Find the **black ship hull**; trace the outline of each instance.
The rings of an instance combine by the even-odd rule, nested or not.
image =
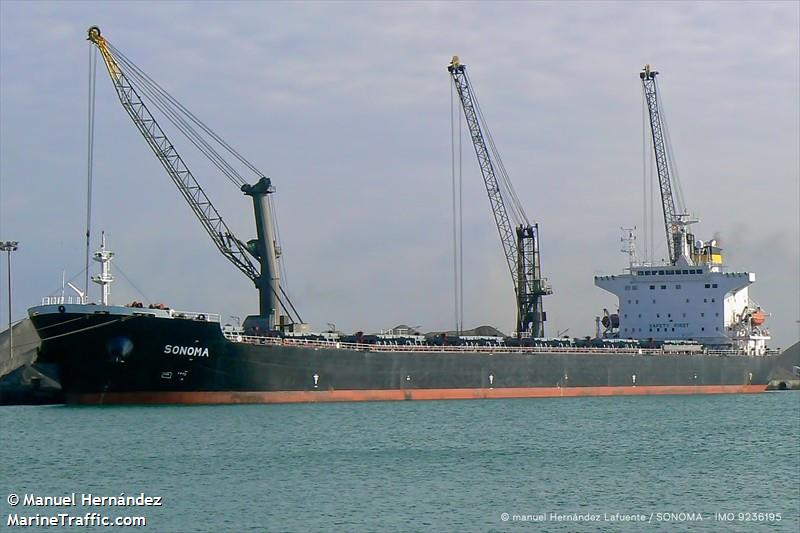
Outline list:
[[[42,340],[40,360],[57,365],[66,400],[71,403],[267,403],[337,401],[497,398],[649,394],[738,393],[764,391],[776,358],[767,356],[656,353],[644,350],[496,349],[450,349],[433,347],[345,346],[332,342],[304,342],[273,338],[228,340],[216,321],[155,317],[146,312],[118,314],[113,309],[90,306],[45,306],[31,309],[29,314]]]

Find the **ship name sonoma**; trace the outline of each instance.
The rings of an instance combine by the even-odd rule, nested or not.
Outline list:
[[[181,346],[167,344],[164,348],[164,354],[183,355],[201,357],[209,357],[209,350],[207,347]]]

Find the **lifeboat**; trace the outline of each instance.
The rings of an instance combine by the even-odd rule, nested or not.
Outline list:
[[[752,313],[750,318],[751,320],[751,324],[755,326],[759,326],[763,324],[766,318],[766,314],[762,310],[758,309]]]

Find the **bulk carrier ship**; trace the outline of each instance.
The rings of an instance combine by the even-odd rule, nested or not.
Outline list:
[[[103,245],[95,255],[102,272],[92,279],[102,288],[101,302],[89,304],[81,293],[73,302],[63,296],[46,299],[28,311],[41,340],[40,360],[56,364],[68,403],[247,403],[454,399],[646,394],[740,393],[764,391],[777,357],[767,347],[769,335],[763,324],[766,314],[749,299],[748,288],[755,280],[754,273],[726,271],[716,242],[697,242],[687,228],[692,221],[674,202],[653,71],[647,66],[640,76],[647,97],[671,261],[658,265],[636,261],[631,247],[630,267],[624,274],[595,277],[595,285],[619,297],[619,311],[602,317],[603,330],[594,339],[545,338],[542,297],[552,292],[540,272],[538,228],[522,214],[520,223],[512,226],[501,186],[509,182],[488,134],[463,65],[454,57],[448,68],[461,101],[514,284],[517,303],[517,325],[514,337],[398,334],[365,335],[312,334],[280,285],[271,201],[272,183],[208,128],[172,98],[92,27],[88,37],[101,53],[121,103],[220,251],[254,283],[259,292],[259,315],[248,316],[241,327],[222,326],[219,314],[177,311],[161,305],[110,305],[111,254]],[[156,106],[192,140],[196,126],[256,173],[255,185],[247,184],[230,166],[218,165],[254,203],[257,238],[244,243],[233,235],[147,107]],[[209,143],[200,143],[202,151],[221,161]],[[522,211],[511,187],[513,203]]]

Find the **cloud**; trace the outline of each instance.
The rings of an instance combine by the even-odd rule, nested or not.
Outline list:
[[[613,300],[591,284],[595,272],[618,272],[627,261],[618,251],[619,226],[641,224],[642,110],[638,72],[647,61],[661,71],[661,85],[688,207],[704,220],[696,229],[702,239],[720,230],[738,270],[763,269],[753,293],[771,311],[776,342],[786,346],[796,334],[798,287],[798,102],[798,5],[791,3],[572,2],[568,3],[152,3],[0,3],[0,234],[24,243],[16,257],[15,314],[38,301],[43,288],[59,284],[61,269],[82,269],[86,159],[87,26],[97,23],[113,43],[274,179],[290,289],[302,315],[320,329],[327,320],[370,331],[406,321],[430,329],[449,327],[452,321],[450,197],[450,81],[444,68],[454,53],[465,61],[505,163],[530,217],[540,222],[543,267],[556,292],[545,301],[551,326],[578,335],[593,333],[593,317]],[[104,71],[98,79],[94,227],[108,229],[121,266],[146,294],[175,306],[241,315],[256,309],[252,285],[219,257],[117,102]],[[466,319],[510,330],[514,319],[512,293],[470,141],[464,139]],[[250,205],[237,190],[192,162],[204,187],[236,233],[246,239],[254,234]],[[762,235],[779,235],[786,253],[774,264],[764,265],[756,245]],[[750,241],[740,243],[733,238],[742,226],[752,227]],[[115,294],[135,295],[121,283]]]

